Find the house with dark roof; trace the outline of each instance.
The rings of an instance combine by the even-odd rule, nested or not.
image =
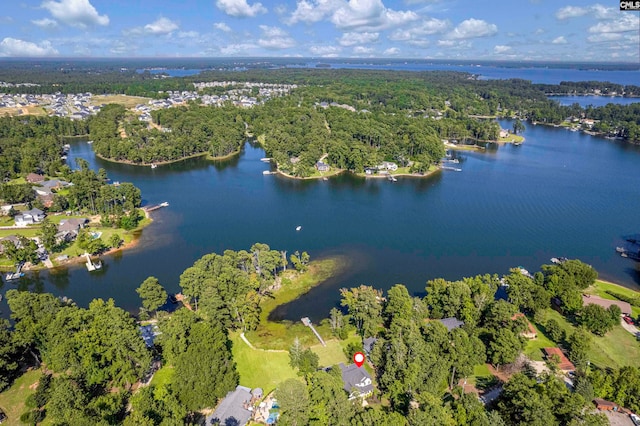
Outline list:
[[[316,163],[316,167],[319,172],[326,172],[330,170],[330,166],[327,164],[321,161],[319,161]]]
[[[242,426],[246,425],[253,415],[253,409],[251,405],[252,395],[250,388],[238,385],[234,391],[228,393],[218,406],[215,411],[206,418],[206,425],[216,425],[225,426],[229,425],[238,426]]]
[[[373,386],[371,377],[365,369],[352,364],[346,366],[341,362],[339,366],[341,370],[344,390],[349,394],[349,399],[352,400],[358,398],[365,398],[372,394],[373,390]]]
[[[363,340],[363,347],[364,353],[368,356],[369,356],[373,348],[373,346],[377,340],[377,338],[372,337],[368,337]]]
[[[438,321],[444,325],[448,330],[448,331],[452,331],[454,329],[464,326],[464,322],[459,320],[455,317],[448,317],[450,318],[446,318],[437,320]]]

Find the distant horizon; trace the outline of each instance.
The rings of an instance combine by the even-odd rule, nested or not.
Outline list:
[[[508,64],[522,63],[531,64],[580,64],[617,65],[636,65],[640,68],[640,60],[630,61],[564,60],[548,59],[512,59],[450,58],[382,57],[325,57],[303,56],[299,57],[281,56],[167,56],[130,56],[126,57],[104,56],[53,56],[43,57],[39,56],[25,57],[0,57],[0,61],[11,61],[15,62],[26,61],[94,61],[101,61],[105,60],[116,61],[137,60],[206,61],[221,60],[228,61],[257,60],[302,61],[322,63],[329,63],[341,61],[352,61],[363,63],[374,61],[406,62],[466,63],[478,64],[485,63]]]
[[[424,59],[547,61],[633,63],[640,60],[640,14],[619,10],[619,5],[608,0],[550,2],[538,0],[476,0],[471,4],[462,0],[280,0],[184,0],[180,2],[89,0],[23,0],[19,2],[5,2],[0,13],[0,57],[123,58],[204,58],[283,57]]]

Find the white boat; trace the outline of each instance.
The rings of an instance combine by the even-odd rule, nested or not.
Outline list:
[[[302,228],[302,226],[297,226],[296,229],[296,231],[300,231]]]
[[[167,202],[163,202],[159,204],[159,206],[164,207],[168,207],[169,205],[169,203]]]
[[[274,172],[272,172],[268,170],[265,170],[261,173],[264,175],[270,175]]]
[[[89,144],[93,144],[93,142],[94,141],[90,140],[86,142]]]
[[[151,164],[151,169],[153,169],[157,168],[157,165],[155,164]]]

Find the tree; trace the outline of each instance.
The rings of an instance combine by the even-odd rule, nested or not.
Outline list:
[[[552,318],[548,320],[545,326],[546,331],[549,336],[553,341],[557,343],[561,343],[564,338],[564,331],[556,320]]]
[[[591,343],[592,338],[589,332],[583,328],[578,328],[571,335],[567,337],[568,351],[568,356],[577,368],[584,371],[588,364],[588,353]]]
[[[545,394],[536,391],[536,380],[528,377],[521,373],[516,373],[503,387],[503,391],[498,404],[498,409],[504,419],[508,419],[508,423],[514,425],[518,425],[547,426],[557,424],[552,410],[554,406]]]
[[[289,364],[292,368],[296,368],[299,366],[301,357],[304,350],[302,346],[298,337],[296,336],[292,344],[289,349],[289,360],[290,358]]]
[[[119,248],[122,243],[122,239],[119,234],[114,234],[110,237],[109,242],[110,246],[113,248]]]
[[[276,390],[275,396],[280,406],[281,414],[277,423],[287,426],[303,426],[308,424],[309,418],[309,397],[307,388],[301,381],[294,379],[288,379],[280,384]]]
[[[4,390],[11,382],[18,367],[18,359],[16,346],[9,331],[9,327],[10,325],[8,320],[2,319],[0,322],[0,391]]]
[[[516,135],[519,133],[524,131],[525,130],[525,126],[524,125],[520,119],[516,119],[513,124],[513,131]]]
[[[149,311],[155,311],[167,301],[167,293],[155,277],[147,277],[136,291],[142,299],[143,308]]]
[[[219,324],[206,321],[199,321],[191,327],[191,340],[185,352],[177,356],[175,364],[174,387],[178,398],[183,405],[192,412],[207,407],[215,406],[219,398],[223,397],[238,384],[239,378],[231,353],[229,340],[225,331]]]
[[[308,379],[308,389],[310,406],[309,419],[309,425],[319,426],[328,424],[338,426],[348,426],[355,411],[355,407],[348,399],[347,393],[344,390],[339,368],[332,368],[331,372],[319,371],[312,373]]]
[[[53,223],[46,217],[42,222],[42,224],[39,232],[39,236],[44,246],[47,251],[51,252],[55,251],[56,245],[57,247],[56,235],[58,231],[57,226]]]
[[[619,312],[620,308],[612,314],[611,312],[599,305],[593,304],[589,304],[582,308],[577,318],[580,325],[584,325],[588,330],[597,335],[603,336],[615,326],[619,323],[620,319]]]
[[[524,345],[521,339],[517,336],[509,329],[503,329],[499,329],[492,334],[491,340],[488,346],[488,360],[494,365],[503,365],[513,362],[521,352]]]
[[[377,326],[381,323],[381,310],[382,312],[381,299],[381,291],[373,289],[373,287],[361,285],[360,287],[348,289],[343,288],[340,291],[342,297],[341,306],[347,307],[352,320],[362,337],[367,337],[374,336],[376,331]]]

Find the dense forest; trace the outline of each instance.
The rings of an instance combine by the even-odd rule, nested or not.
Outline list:
[[[138,164],[149,164],[157,162],[172,161],[195,155],[206,153],[213,157],[223,157],[239,150],[244,141],[245,125],[241,115],[242,111],[233,107],[209,108],[195,105],[154,111],[152,115],[156,126],[149,126],[128,113],[124,107],[117,105],[108,105],[95,116],[89,119],[88,124],[95,152],[104,158]]]
[[[389,401],[364,407],[348,398],[338,369],[318,366],[318,356],[295,341],[288,353],[301,378],[284,380],[275,391],[281,410],[280,425],[384,425],[485,425],[607,425],[607,419],[587,408],[594,397],[603,397],[640,412],[640,369],[634,366],[615,369],[586,362],[591,336],[604,331],[590,327],[587,318],[603,314],[577,303],[581,291],[595,281],[597,272],[577,260],[546,266],[532,278],[515,269],[501,280],[497,275],[482,275],[455,281],[437,279],[427,282],[425,297],[411,296],[403,284],[394,285],[386,294],[369,286],[341,289],[341,308],[333,308],[325,324],[337,339],[360,336],[345,347],[347,357],[363,348],[361,338],[376,337],[370,356],[377,387],[374,401]],[[22,420],[31,424],[46,418],[54,424],[86,424],[163,425],[196,424],[204,419],[200,410],[214,406],[243,379],[230,350],[229,333],[257,328],[261,306],[282,285],[288,285],[281,275],[290,265],[285,253],[256,242],[250,249],[205,255],[182,273],[179,281],[189,309],[183,307],[171,313],[160,310],[168,295],[156,278],[148,277],[137,290],[142,300],[141,317],[155,316],[160,332],[153,348],[146,347],[130,314],[114,306],[113,301],[94,300],[86,310],[50,295],[11,290],[6,294],[14,327],[1,323],[0,386],[6,389],[24,366],[45,366],[34,394],[28,398]],[[458,385],[474,374],[474,366],[488,363],[496,367],[515,363],[524,349],[527,319],[519,311],[543,325],[551,339],[564,347],[577,368],[572,390],[559,379],[552,360],[550,372],[540,374],[526,365],[506,382],[498,399],[485,406],[473,393],[467,393]],[[541,314],[550,309],[552,299],[558,299],[566,318],[584,326],[571,334],[556,330],[552,320],[543,321]],[[145,379],[154,359],[173,368],[169,381],[140,387],[136,383]],[[307,268],[308,255],[296,253],[289,258],[300,272]],[[462,327],[448,329],[436,319],[454,317],[463,321]],[[495,297],[501,281],[509,285],[507,300]]]

